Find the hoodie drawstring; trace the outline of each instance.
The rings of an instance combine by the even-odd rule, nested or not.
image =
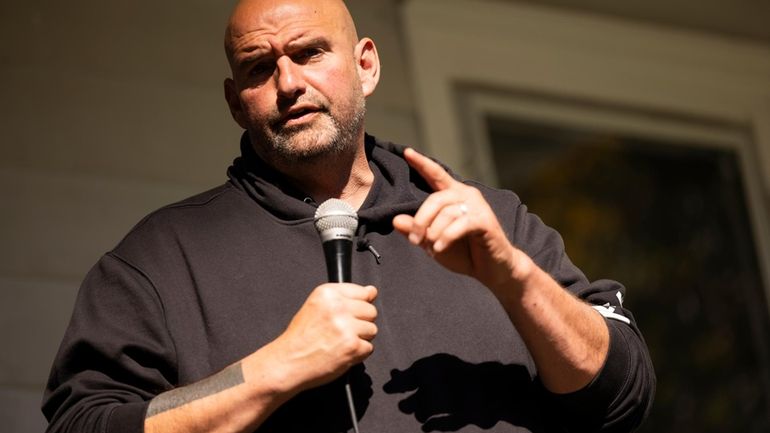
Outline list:
[[[374,257],[378,265],[381,264],[381,260],[382,256],[378,252],[366,236],[366,224],[359,224],[357,232],[357,251],[361,251],[368,250]]]

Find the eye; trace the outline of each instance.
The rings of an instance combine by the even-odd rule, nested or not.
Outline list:
[[[295,55],[293,56],[295,61],[299,63],[306,62],[317,57],[322,54],[322,50],[318,48],[307,48],[300,51]]]
[[[275,63],[271,61],[263,61],[253,65],[249,70],[249,76],[261,76],[268,75],[272,74],[272,73],[275,68]]]

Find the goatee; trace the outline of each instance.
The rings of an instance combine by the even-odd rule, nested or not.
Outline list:
[[[270,128],[270,132],[260,137],[261,141],[268,145],[262,148],[271,155],[263,155],[271,159],[275,158],[286,164],[301,163],[309,163],[324,157],[333,156],[355,151],[358,144],[358,138],[364,126],[365,109],[365,99],[361,98],[353,109],[351,115],[341,119],[336,118],[326,109],[317,112],[316,119],[309,123],[295,126],[285,126],[278,124]]]

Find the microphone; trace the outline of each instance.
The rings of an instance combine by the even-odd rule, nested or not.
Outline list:
[[[355,209],[344,201],[332,198],[323,202],[317,209],[314,216],[314,225],[321,238],[329,282],[351,282],[351,272],[352,240],[358,225],[358,218]],[[356,413],[348,374],[345,383],[345,390],[353,428],[355,433],[359,433]]]
[[[351,282],[351,270],[352,240],[358,225],[358,219],[355,209],[347,203],[341,200],[333,198],[325,201],[316,209],[314,220],[315,227],[321,237],[325,258],[329,282]]]

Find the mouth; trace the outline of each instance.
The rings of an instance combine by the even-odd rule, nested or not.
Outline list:
[[[301,123],[308,120],[316,114],[323,111],[320,107],[312,106],[300,106],[291,109],[286,112],[280,119],[279,123],[285,126],[288,126],[294,124]]]

